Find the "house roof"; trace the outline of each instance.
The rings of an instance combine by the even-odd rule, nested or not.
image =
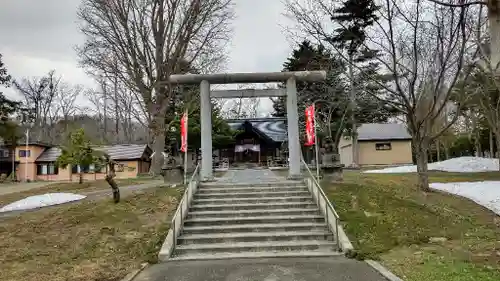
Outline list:
[[[361,125],[358,129],[358,140],[362,141],[363,140],[402,140],[411,139],[411,135],[409,134],[407,129],[404,124],[392,123],[366,123]]]
[[[122,144],[118,145],[114,145],[100,146],[95,148],[96,150],[100,150],[105,152],[109,155],[111,159],[116,160],[125,160],[138,159],[142,157],[144,152],[148,146],[144,144]],[[41,162],[49,162],[56,161],[57,157],[61,154],[61,149],[58,147],[53,147],[46,150],[38,157],[36,161]]]
[[[286,118],[249,118],[245,119],[230,119],[226,121],[233,130],[237,130],[247,121],[251,123],[252,127],[258,130],[272,140],[276,142],[281,142],[286,141],[287,137],[287,131]]]

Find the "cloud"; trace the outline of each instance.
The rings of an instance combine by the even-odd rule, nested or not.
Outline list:
[[[76,13],[80,0],[16,0],[14,1],[3,1],[0,11],[0,37],[2,41],[0,51],[11,75],[16,78],[34,76],[42,76],[52,69],[67,82],[77,84],[83,84],[89,87],[95,87],[95,83],[78,67],[76,54],[74,47],[83,42],[83,37],[78,29]],[[285,22],[285,18],[281,15],[284,9],[283,4],[277,0],[235,0],[235,6],[236,18],[233,24],[234,32],[228,52],[229,60],[226,68],[228,72],[262,72],[281,71],[283,63],[291,51],[281,26]],[[272,105],[268,99],[263,99],[261,103],[261,112],[268,112],[272,110]],[[11,88],[5,91],[9,96],[16,95]]]
[[[61,77],[63,81],[72,84],[82,84],[88,87],[95,87],[93,80],[90,77],[86,75],[82,68],[79,69],[75,60],[59,60],[46,58],[42,56],[33,56],[27,55],[5,48],[0,48],[0,53],[2,53],[4,62],[10,75],[15,79],[21,79],[27,77],[41,77],[48,73],[51,70],[56,70],[57,77]],[[12,88],[3,90],[8,97],[15,98],[19,98],[19,94]]]
[[[8,48],[22,54],[31,56],[42,57],[48,59],[60,60],[62,58],[66,60],[74,60],[76,55],[74,50],[74,46],[83,42],[83,36],[78,32],[77,23],[76,10],[80,1],[78,0],[45,0],[41,1],[33,0],[16,0],[14,1],[2,1],[2,6],[0,10],[0,37],[2,41],[2,48]]]

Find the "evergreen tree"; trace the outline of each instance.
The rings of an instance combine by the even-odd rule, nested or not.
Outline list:
[[[100,160],[98,158],[92,144],[86,135],[84,129],[80,128],[70,133],[69,138],[66,144],[61,147],[61,155],[57,158],[56,163],[57,166],[63,168],[80,166],[79,175],[79,184],[83,183],[83,171],[82,167],[87,167],[93,165],[100,164]]]
[[[11,117],[16,111],[19,107],[21,105],[20,102],[13,101],[4,96],[3,92],[0,91],[0,115],[1,121],[0,125],[3,126],[5,122],[9,121]],[[0,86],[6,87],[10,86],[11,78],[8,74],[7,70],[2,60],[2,56],[0,53]]]
[[[342,3],[340,7],[334,10],[331,20],[339,24],[339,28],[335,29],[333,36],[328,39],[329,43],[341,50],[347,51],[348,63],[349,93],[350,91],[349,99],[350,133],[352,137],[353,166],[357,166],[359,161],[358,145],[357,140],[357,133],[356,129],[359,122],[356,117],[358,107],[355,103],[360,99],[359,90],[369,88],[368,85],[364,85],[365,81],[372,81],[369,79],[356,79],[354,64],[361,64],[372,59],[377,55],[376,51],[371,50],[364,45],[366,38],[366,29],[374,23],[377,18],[375,14],[378,8],[375,4],[373,0],[347,0]],[[378,65],[371,63],[368,70],[376,70]],[[364,71],[360,71],[361,76],[366,75]]]
[[[348,119],[349,95],[347,82],[345,78],[346,66],[341,60],[337,58],[330,52],[321,46],[315,46],[308,41],[304,41],[293,51],[291,55],[284,64],[283,71],[300,71],[323,70],[327,71],[327,77],[325,81],[321,82],[297,82],[298,107],[299,111],[300,129],[304,131],[304,113],[305,107],[314,103],[316,106],[316,117],[319,127],[318,134],[321,140],[324,136],[331,136],[337,145],[344,130],[349,129],[351,125]],[[381,104],[372,94],[368,94],[364,90],[359,97],[356,110],[356,117],[361,123],[376,122],[386,122],[392,115],[392,111],[386,106]],[[286,116],[286,99],[276,99],[273,105],[275,110],[274,116]],[[356,80],[365,79],[361,75],[357,75]],[[378,88],[372,86],[371,91],[378,91]]]
[[[333,11],[334,16],[330,17],[332,21],[339,23],[342,26],[336,29],[334,35],[330,38],[330,42],[342,49],[347,50],[348,54],[354,57],[354,60],[361,60],[361,61],[372,58],[374,54],[371,50],[366,48],[364,45],[366,38],[366,29],[374,23],[377,19],[376,12],[379,8],[374,2],[373,0],[347,0],[343,2],[341,6]]]

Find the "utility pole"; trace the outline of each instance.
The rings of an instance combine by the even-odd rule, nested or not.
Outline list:
[[[351,138],[352,140],[352,167],[356,169],[359,165],[358,152],[358,144],[357,125],[355,112],[356,110],[356,95],[354,78],[353,73],[353,56],[354,56],[353,52],[349,51],[349,61],[348,68],[350,83],[350,104],[351,112],[352,134]]]
[[[117,83],[118,85],[117,77],[115,73],[114,78],[114,94],[115,112],[115,126],[116,138],[116,142],[118,143],[120,142],[119,129],[119,124],[120,120],[119,115],[118,96]]]
[[[103,113],[104,131],[102,135],[102,138],[104,142],[107,142],[107,131],[108,133],[107,126],[107,91],[106,87],[105,80],[101,82],[103,94],[103,100],[104,106]]]
[[[120,117],[119,119],[118,92],[118,84],[117,71],[118,73],[117,61],[116,57],[114,57],[113,62],[114,66],[114,70],[115,70],[113,74],[114,82],[114,93],[115,113],[115,126],[116,140],[114,140],[118,143],[120,142],[119,129],[119,123]]]
[[[29,181],[28,180],[28,160],[29,142],[29,134],[30,130],[28,127],[26,130],[25,136],[26,135],[26,144],[25,153],[25,182]]]

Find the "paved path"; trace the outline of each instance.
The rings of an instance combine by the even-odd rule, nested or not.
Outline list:
[[[246,183],[253,184],[251,183],[272,182],[280,182],[286,180],[286,179],[277,175],[271,171],[267,169],[246,169],[242,170],[230,170],[225,173],[223,177],[217,179],[217,183]]]
[[[30,183],[17,183],[1,184],[0,187],[0,195],[4,195],[14,193],[21,192],[29,190],[43,187],[54,183],[50,182],[32,182]]]
[[[367,264],[363,262],[342,257],[331,257],[327,258],[293,258],[253,259],[231,260],[170,262],[154,265],[146,269],[133,279],[133,281],[387,281],[383,276]]]
[[[157,187],[164,184],[163,180],[155,180],[150,182],[141,184],[122,186],[119,187],[120,191],[120,198],[124,198],[134,193],[135,192],[147,189],[154,187]],[[86,195],[88,200],[93,200],[112,199],[112,192],[110,188],[109,189],[99,190],[88,192],[80,193],[78,194]]]

